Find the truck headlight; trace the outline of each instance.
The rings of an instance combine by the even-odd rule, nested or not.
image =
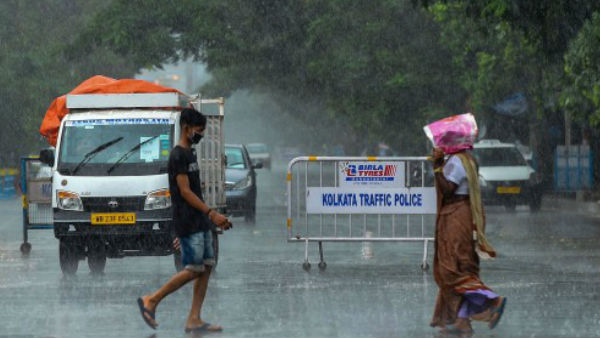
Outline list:
[[[66,191],[57,191],[57,204],[58,208],[64,210],[79,211],[83,211],[83,206],[80,198],[78,194]]]
[[[167,188],[162,190],[159,190],[149,193],[146,198],[144,206],[144,210],[148,210],[165,209],[171,207],[171,197],[170,192]]]
[[[247,188],[251,186],[252,184],[252,180],[251,176],[246,176],[246,177],[239,181],[233,186],[233,190],[242,190]]]

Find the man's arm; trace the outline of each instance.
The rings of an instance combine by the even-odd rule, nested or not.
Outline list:
[[[178,174],[176,177],[176,181],[181,194],[184,200],[190,204],[191,206],[207,215],[211,221],[217,225],[217,226],[226,230],[230,228],[231,224],[227,218],[223,215],[211,209],[190,189],[188,176],[185,174]]]

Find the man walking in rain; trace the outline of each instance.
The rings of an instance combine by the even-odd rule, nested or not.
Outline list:
[[[181,135],[178,144],[170,153],[168,168],[169,184],[172,201],[173,213],[173,222],[180,244],[184,269],[176,274],[165,284],[155,292],[138,298],[138,304],[143,320],[154,330],[159,325],[155,319],[156,309],[161,300],[187,283],[194,280],[192,304],[185,326],[185,332],[202,332],[221,331],[222,327],[205,322],[201,317],[201,311],[212,267],[215,263],[215,259],[210,226],[210,221],[226,231],[232,225],[225,216],[211,209],[203,202],[199,172],[196,155],[192,146],[201,140],[206,124],[206,117],[196,110],[189,108],[182,110],[180,118]]]
[[[478,167],[474,158],[467,150],[472,148],[472,142],[478,133],[474,118],[471,113],[442,120],[442,124],[432,124],[427,127],[436,147],[433,151],[434,170],[438,204],[438,211],[435,234],[435,250],[433,271],[435,280],[439,288],[431,326],[440,328],[444,331],[466,334],[472,333],[471,320],[487,321],[490,329],[495,328],[503,314],[506,298],[499,296],[483,283],[479,277],[479,257],[495,257],[496,253],[486,240],[485,233],[485,217],[480,195]],[[444,161],[445,154],[451,155]]]

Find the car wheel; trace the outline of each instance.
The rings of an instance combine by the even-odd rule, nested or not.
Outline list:
[[[255,223],[255,212],[253,211],[247,211],[244,217],[246,223],[253,224]]]
[[[256,223],[255,222],[256,214],[256,202],[254,201],[252,205],[246,212],[244,217],[246,222],[252,224]]]
[[[541,209],[542,197],[540,194],[534,194],[531,198],[529,202],[530,211],[532,212],[536,212],[540,210]]]

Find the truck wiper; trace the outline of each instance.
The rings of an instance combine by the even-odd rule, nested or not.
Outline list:
[[[102,151],[115,144],[123,139],[123,137],[118,137],[101,145],[97,147],[91,151],[85,154],[84,157],[73,170],[72,174],[75,175],[79,169],[89,162],[93,157]]]
[[[139,149],[145,144],[157,138],[160,135],[156,135],[151,137],[150,138],[139,143],[135,146],[129,150],[122,156],[107,170],[107,174],[109,174],[117,167],[122,163],[128,159],[133,153]]]

